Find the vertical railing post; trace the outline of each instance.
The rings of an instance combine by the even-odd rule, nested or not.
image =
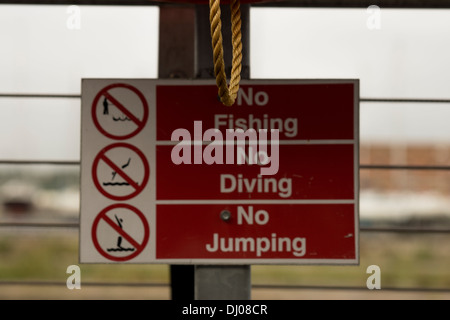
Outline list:
[[[228,266],[218,265],[197,265],[195,268],[195,299],[200,300],[249,300],[251,296],[251,269],[249,265]],[[196,6],[196,37],[195,72],[197,78],[208,79],[214,79],[213,59],[210,30],[209,11],[209,6]],[[249,60],[249,23],[250,9],[249,5],[241,5],[242,35],[243,55],[241,79],[249,79],[250,71]],[[224,52],[224,58],[227,69],[226,70],[228,77],[231,72],[232,51],[231,38],[231,13],[228,5],[221,6],[222,28]]]
[[[188,5],[184,6],[176,5],[160,5],[159,55],[159,78],[190,78],[213,79],[214,77],[209,16],[209,7],[205,5]],[[251,270],[249,265],[225,266],[220,265],[215,266],[205,265],[192,266],[186,265],[172,265],[170,270],[171,276],[172,300],[189,300],[196,299],[201,300],[214,299],[249,300],[251,295]],[[241,5],[243,57],[241,79],[248,79],[250,74],[249,59],[249,23],[250,9],[249,5]],[[230,75],[232,55],[231,36],[231,15],[229,7],[225,4],[222,8],[222,28],[224,47],[224,57],[227,68],[227,74]]]
[[[167,4],[161,4],[160,9],[159,34],[159,47],[158,76],[160,79],[175,78],[191,78],[195,77],[194,71],[195,39],[195,10],[194,6],[187,6]],[[192,265],[170,265],[171,295],[172,300],[194,300],[194,277],[195,267]]]

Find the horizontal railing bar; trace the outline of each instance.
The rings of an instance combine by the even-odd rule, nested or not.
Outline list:
[[[160,283],[132,283],[128,282],[120,283],[114,282],[110,283],[102,282],[82,282],[81,286],[93,286],[110,287],[114,286],[121,287],[166,287],[170,284]],[[6,280],[0,280],[0,285],[7,285],[30,286],[66,286],[66,282],[51,281],[29,280],[20,281]]]
[[[448,228],[439,228],[411,227],[360,227],[360,232],[386,233],[423,233],[446,234],[450,234],[450,229]]]
[[[351,286],[334,286],[294,285],[272,284],[254,284],[250,287],[254,289],[291,290],[345,290],[358,291],[362,290],[367,291],[367,287]],[[83,282],[81,286],[102,287],[168,287],[171,285],[167,283],[153,283],[115,282]],[[0,280],[0,285],[24,286],[62,286],[66,287],[66,282],[52,281],[26,280],[22,281],[4,280]],[[381,287],[383,291],[418,292],[423,292],[446,293],[450,292],[450,288],[414,287]]]
[[[358,167],[361,169],[368,170],[440,170],[450,170],[450,166],[436,166],[414,165],[372,165],[362,164]],[[0,165],[77,165],[77,166],[81,165],[81,162],[76,160],[71,161],[61,160],[62,161],[54,160],[0,160]]]
[[[396,9],[405,8],[427,9],[436,8],[450,8],[450,0],[429,0],[425,1],[413,0],[283,0],[281,1],[271,1],[252,4],[252,6],[259,7],[270,7],[274,8],[279,7],[281,8],[286,7],[291,8],[300,7],[329,8],[366,8],[372,5],[376,5],[382,8],[398,8]]]
[[[391,103],[450,103],[450,99],[431,99],[409,98],[361,98],[360,96],[359,102],[368,102]],[[81,94],[38,94],[16,93],[0,93],[0,98],[53,98],[76,99],[81,99]]]
[[[388,233],[429,233],[450,234],[450,229],[446,228],[433,228],[411,227],[361,227],[360,230],[361,232]],[[68,223],[54,223],[24,222],[0,222],[0,228],[72,228],[76,229],[80,227],[80,225],[78,222]]]
[[[408,0],[313,0],[284,0],[282,1],[271,1],[260,3],[252,4],[252,6],[263,7],[308,7],[331,8],[366,8],[371,5],[377,5],[382,8],[420,8],[424,9],[435,8],[450,8],[450,0],[430,0],[426,1]],[[97,5],[144,6],[164,5],[162,1],[142,0],[78,0],[74,2],[73,0],[0,0],[0,4],[25,4],[48,5],[73,5],[74,3],[78,5]]]
[[[8,165],[63,165],[78,166],[82,163],[81,162],[77,160],[71,160],[73,161],[67,160],[0,160],[0,164]]]
[[[319,286],[295,285],[283,285],[253,284],[252,287],[254,289],[266,289],[299,290],[340,290],[363,291],[367,291],[368,289],[367,287],[347,286]],[[409,288],[405,287],[382,287],[381,290],[373,290],[376,291],[390,291],[413,292],[429,292],[450,293],[450,288],[431,288],[413,287]]]
[[[78,222],[70,223],[53,223],[31,222],[0,222],[0,227],[13,228],[74,228],[78,229],[80,225]]]
[[[392,103],[450,103],[450,99],[406,99],[386,98],[360,98],[360,102],[378,102],[383,103],[387,102]]]
[[[79,165],[82,163],[79,161],[70,161],[60,160],[62,161],[54,160],[0,160],[0,164],[3,165]]]
[[[76,94],[27,94],[17,93],[15,94],[0,94],[0,98],[54,98],[73,99],[80,99],[82,95]]]
[[[360,169],[381,170],[450,170],[450,166],[436,166],[414,165],[365,165],[363,164],[359,166]]]
[[[118,6],[156,6],[162,3],[149,0],[75,0],[77,1],[71,0],[0,0],[0,4],[30,5],[87,5]]]

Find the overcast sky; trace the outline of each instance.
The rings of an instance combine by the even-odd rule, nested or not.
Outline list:
[[[362,9],[251,9],[251,78],[358,78],[361,82],[361,98],[415,98],[450,99],[450,10],[395,10],[381,9],[379,20],[375,20],[375,13]],[[75,12],[67,6],[20,6],[0,5],[0,93],[49,93],[80,94],[81,78],[157,78],[158,7],[118,7],[80,6],[79,21],[73,20]],[[80,100],[55,99],[0,98],[0,159],[33,159],[78,160],[80,148]],[[361,103],[361,142],[397,142],[450,143],[450,104],[395,104]]]

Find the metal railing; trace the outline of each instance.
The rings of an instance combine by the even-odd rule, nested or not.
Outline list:
[[[253,4],[254,6],[263,7],[306,7],[329,8],[366,8],[372,5],[377,5],[383,8],[422,8],[426,9],[435,8],[450,8],[450,0],[428,0],[424,1],[416,0],[276,0]],[[102,5],[106,6],[110,5],[121,6],[154,6],[161,5],[161,1],[143,0],[77,0],[75,4],[80,5]],[[46,5],[74,5],[74,0],[0,0],[0,4],[23,4]],[[165,0],[170,4],[170,0]],[[185,4],[190,2],[186,0]]]
[[[450,235],[450,228],[410,227],[361,227],[359,232],[366,233],[387,233],[410,234],[439,234]],[[310,286],[300,285],[254,284],[251,289],[258,290],[346,290],[352,291],[367,290],[367,287],[343,286]],[[0,222],[0,230],[3,228],[17,228],[50,229],[67,228],[75,230],[79,229],[79,222],[50,223],[30,222]],[[450,171],[450,166],[416,165],[382,165],[360,164],[360,170],[419,170],[434,171],[439,170]],[[74,160],[75,161],[64,160],[60,161],[48,160],[11,160],[0,159],[0,165],[46,165],[69,166],[80,166],[80,161]],[[96,287],[141,287],[145,288],[158,287],[170,287],[170,283],[143,283],[123,282],[119,283],[103,282],[83,282],[83,286]],[[359,102],[402,103],[441,103],[450,104],[450,99],[403,99],[381,98],[361,98]],[[80,99],[81,95],[71,94],[0,94],[0,98],[37,98]],[[383,287],[383,291],[406,292],[441,293],[450,293],[450,288],[410,287]],[[28,280],[20,281],[14,281],[0,280],[0,286],[65,286],[65,283],[56,281],[32,281]]]
[[[253,284],[251,289],[260,290],[338,290],[359,291],[363,291],[367,292],[367,287],[351,286],[328,286],[294,285],[260,284]],[[170,287],[170,283],[132,282],[83,282],[82,286],[93,287],[129,287],[152,288],[166,288]],[[0,281],[0,286],[48,286],[66,287],[66,282],[56,281]],[[413,287],[405,287],[401,288],[397,287],[383,287],[382,291],[405,292],[415,292],[438,293],[450,293],[450,288],[435,288]]]

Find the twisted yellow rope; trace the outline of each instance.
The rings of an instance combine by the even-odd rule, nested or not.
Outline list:
[[[220,0],[210,0],[210,19],[213,54],[214,69],[219,96],[223,104],[227,106],[233,105],[235,101],[239,87],[242,57],[241,27],[240,0],[231,0],[230,7],[231,7],[232,39],[233,54],[231,76],[229,87],[227,85],[227,80],[225,72],[225,66],[223,54],[223,46],[222,41]]]

